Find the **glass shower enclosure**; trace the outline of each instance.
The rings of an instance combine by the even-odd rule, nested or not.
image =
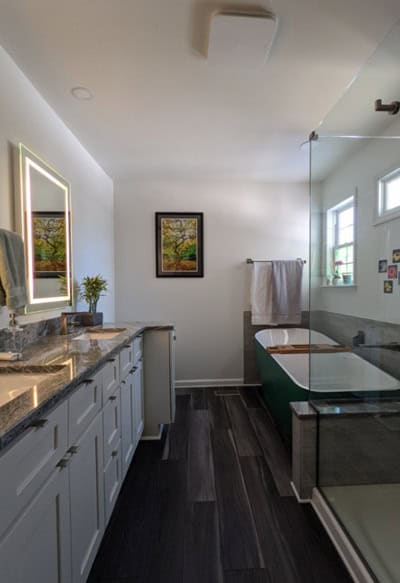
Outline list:
[[[387,104],[400,99],[400,28],[396,26],[357,77],[338,105],[316,131],[310,142],[310,187],[311,209],[310,234],[310,401],[317,414],[317,489],[351,541],[371,580],[386,583],[398,583],[400,579],[400,115],[374,112],[374,100],[380,98]],[[315,331],[325,335],[323,343],[312,342]]]

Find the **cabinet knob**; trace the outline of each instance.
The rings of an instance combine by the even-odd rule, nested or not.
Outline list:
[[[114,395],[112,396],[110,396],[109,399],[110,401],[114,401],[118,398]]]
[[[48,422],[48,419],[36,419],[31,422],[29,426],[33,428],[41,428],[45,426]]]
[[[136,371],[138,367],[136,366],[134,366],[129,372],[129,374],[131,374]]]
[[[74,454],[78,453],[79,449],[79,446],[73,445],[75,446],[71,446],[67,451],[67,453]]]
[[[125,384],[124,385],[127,383],[125,382],[127,381],[123,380],[122,379],[121,384]]]
[[[112,451],[111,455],[113,456],[111,457],[116,457],[118,455],[118,451],[117,450],[113,450],[115,451]]]

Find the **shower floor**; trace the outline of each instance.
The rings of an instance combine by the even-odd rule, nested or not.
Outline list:
[[[398,583],[400,579],[400,484],[374,484],[370,485],[342,486],[321,487],[321,489],[329,503],[356,544],[380,583]]]

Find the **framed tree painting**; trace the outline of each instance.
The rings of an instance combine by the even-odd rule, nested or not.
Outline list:
[[[156,212],[156,273],[157,277],[204,277],[203,247],[203,213]]]

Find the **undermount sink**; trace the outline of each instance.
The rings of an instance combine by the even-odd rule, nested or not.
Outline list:
[[[0,407],[16,398],[25,392],[33,388],[42,381],[47,378],[47,374],[16,373],[12,373],[8,374],[0,374]]]
[[[112,339],[118,335],[126,330],[126,328],[91,328],[79,335],[74,337],[73,340],[108,340]]]
[[[47,378],[49,374],[54,374],[63,370],[66,366],[61,364],[59,365],[11,365],[0,367],[0,407],[16,398],[34,387]]]

